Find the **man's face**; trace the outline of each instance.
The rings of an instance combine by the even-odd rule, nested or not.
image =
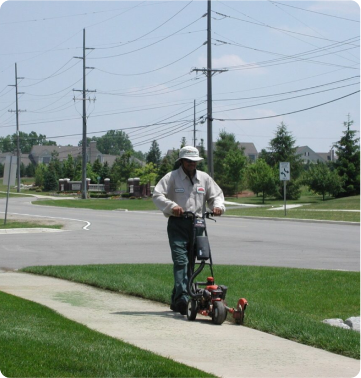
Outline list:
[[[197,162],[187,159],[182,159],[182,165],[183,169],[186,174],[191,176],[191,177],[195,174],[197,163]]]

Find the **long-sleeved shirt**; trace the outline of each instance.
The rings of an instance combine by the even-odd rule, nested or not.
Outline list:
[[[180,168],[165,175],[157,184],[153,193],[153,202],[163,213],[166,217],[172,216],[172,209],[176,206],[182,207],[184,211],[190,211],[201,217],[206,210],[206,203],[211,211],[216,207],[221,209],[223,214],[225,210],[224,197],[222,190],[208,174],[204,172],[196,170],[195,176],[192,178],[193,184],[181,167]]]

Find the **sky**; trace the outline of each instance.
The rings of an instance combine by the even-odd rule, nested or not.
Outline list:
[[[83,39],[85,35],[87,137],[101,137],[109,130],[121,130],[127,133],[136,151],[148,152],[153,140],[157,141],[163,154],[170,149],[179,148],[183,137],[192,146],[194,127],[196,131],[196,143],[207,145],[207,80],[203,70],[207,65],[207,1],[5,1],[0,1],[0,138],[16,133],[16,118],[15,63],[17,67],[19,130],[28,133],[34,131],[61,145],[77,145],[82,138],[82,129]],[[279,125],[283,122],[299,146],[308,146],[316,152],[326,152],[342,137],[348,117],[354,121],[353,130],[360,131],[360,51],[359,46],[360,24],[360,6],[353,1],[213,1],[212,5],[211,46],[213,74],[212,78],[213,138],[214,143],[222,130],[234,134],[239,142],[253,142],[258,151],[267,148]]]

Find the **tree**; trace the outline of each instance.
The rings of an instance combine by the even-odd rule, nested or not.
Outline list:
[[[120,130],[114,131],[116,130],[109,130],[106,134],[101,137],[93,137],[89,140],[87,140],[87,143],[91,141],[97,141],[97,149],[104,154],[119,155],[123,152],[132,151],[132,144],[127,134]],[[79,141],[78,145],[80,146],[82,145],[82,141]]]
[[[141,152],[143,151],[134,151],[133,149],[132,156],[134,157],[141,161],[146,161],[146,155],[148,154]]]
[[[29,163],[25,170],[25,175],[28,177],[34,177],[35,173],[35,169],[36,167],[33,163]]]
[[[55,145],[56,147],[56,142],[52,141],[46,141],[46,136],[41,134],[38,136],[36,132],[33,131],[28,134],[21,131],[20,130],[19,135],[20,149],[22,153],[30,154],[31,150],[34,145]],[[5,152],[12,152],[17,149],[17,134],[15,133],[6,137],[0,137],[0,151]]]
[[[82,160],[81,158],[77,158],[75,162],[74,174],[73,179],[75,181],[82,181]]]
[[[136,168],[134,172],[136,176],[140,178],[140,184],[148,184],[154,183],[157,177],[157,169],[155,165],[151,162],[147,164],[144,167]]]
[[[165,175],[169,172],[175,169],[176,161],[178,158],[178,150],[173,150],[172,154],[171,155],[167,155],[162,159],[158,170],[158,174],[156,180],[157,182]]]
[[[117,158],[114,163],[111,169],[110,179],[113,184],[115,183],[119,184],[122,182],[126,183],[129,178],[133,177],[134,170],[140,166],[134,162],[131,157],[131,152],[129,151],[122,154],[122,156]]]
[[[149,163],[153,163],[157,168],[160,164],[161,160],[161,152],[159,146],[159,145],[156,140],[154,140],[146,157],[146,162]]]
[[[262,159],[263,160],[269,165],[273,165],[271,161],[271,153],[265,149],[263,149],[259,152],[258,157],[258,159]]]
[[[225,180],[233,187],[233,193],[238,194],[240,187],[241,182],[244,176],[245,169],[247,165],[247,159],[242,150],[238,149],[235,149],[228,152],[228,153],[223,161],[224,175]]]
[[[349,129],[353,123],[348,115],[348,120],[344,124],[347,130],[343,132],[344,135],[335,145],[338,158],[334,165],[339,175],[344,181],[344,191],[340,194],[343,196],[348,196],[360,194],[360,150],[359,141],[360,139],[355,137],[357,131]]]
[[[86,165],[86,178],[89,178],[91,183],[95,184],[96,182],[97,184],[97,174],[94,172],[93,171],[92,166],[90,162],[89,161]]]
[[[100,176],[101,176],[101,181],[99,182],[104,183],[104,179],[106,178],[110,178],[110,168],[108,163],[107,161],[103,164],[102,168]]]
[[[321,194],[324,202],[326,193],[327,193],[333,196],[336,196],[343,191],[343,178],[339,176],[336,170],[331,170],[326,163],[319,162],[316,164],[311,164],[308,171],[304,175],[304,179],[303,181],[305,185],[309,186],[310,189],[317,194]]]
[[[0,151],[3,152],[13,152],[16,148],[16,144],[14,144],[12,139],[10,135],[9,135],[5,137],[0,137]]]
[[[42,187],[44,184],[44,176],[47,169],[46,165],[44,164],[38,164],[35,170],[35,185],[39,187]]]
[[[206,151],[204,145],[204,141],[205,140],[201,139],[201,143],[199,147],[199,156],[203,158],[205,160],[200,161],[197,166],[197,170],[198,169],[202,171],[206,172],[208,171],[207,160]]]
[[[100,177],[101,179],[102,171],[102,165],[100,161],[98,160],[100,159],[96,159],[93,164],[92,169],[92,170],[96,176],[96,177]]]
[[[272,168],[268,165],[264,159],[258,158],[255,163],[251,164],[247,167],[247,179],[249,188],[255,193],[262,193],[262,203],[264,203],[266,196],[271,196],[275,194],[277,190],[278,180],[276,169]]]
[[[301,157],[297,153],[297,147],[295,147],[295,140],[290,132],[288,132],[286,125],[282,122],[278,127],[274,138],[270,142],[270,146],[267,148],[270,150],[267,161],[273,168],[278,169],[280,162],[289,162],[291,169],[291,179],[287,184],[287,199],[297,199],[301,196],[300,184],[301,186],[300,177],[303,171],[303,165]],[[278,186],[278,197],[283,199],[283,192],[284,188],[283,183],[280,182]]]
[[[73,180],[75,176],[75,167],[76,165],[72,155],[68,154],[67,161],[66,159],[63,163],[63,178],[68,178],[71,180]]]
[[[185,137],[182,137],[181,142],[180,148],[182,148],[186,146],[187,146],[187,142]]]
[[[51,154],[51,160],[49,164],[49,168],[52,169],[54,169],[57,179],[63,178],[63,174],[62,165],[59,159],[59,154],[57,151],[53,151]]]
[[[44,180],[43,185],[44,183],[43,189],[44,191],[48,191],[57,190],[58,188],[58,180],[55,168],[56,167],[49,165],[44,174]]]
[[[235,187],[233,182],[229,182],[229,178],[224,173],[224,162],[228,154],[233,152],[240,151],[239,147],[234,134],[228,133],[223,130],[220,133],[215,145],[214,156],[214,172],[215,180],[222,189],[226,194],[234,194]]]

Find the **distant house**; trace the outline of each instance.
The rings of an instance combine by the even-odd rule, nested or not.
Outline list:
[[[327,162],[333,162],[337,160],[337,156],[334,150],[332,148],[330,151],[325,153],[323,152],[318,152],[317,154]]]
[[[335,161],[336,157],[334,151],[332,150],[328,153],[317,153],[313,151],[310,147],[306,146],[300,146],[302,147],[297,147],[296,153],[301,156],[302,159],[304,164],[322,162],[326,162]]]
[[[32,163],[36,165],[40,163],[46,164],[50,163],[52,157],[52,153],[57,152],[59,161],[64,161],[68,159],[68,155],[72,156],[74,160],[78,159],[82,159],[82,146],[41,146],[37,145],[32,147],[29,157]],[[112,166],[116,159],[122,155],[113,155],[103,154],[98,150],[96,145],[96,141],[91,141],[89,146],[86,150],[87,158],[86,156],[86,161],[92,164],[98,159],[103,165],[106,161],[110,167]],[[131,160],[136,162],[141,165],[145,165],[145,163],[136,158],[132,157]]]
[[[238,143],[239,148],[243,150],[246,157],[248,157],[251,162],[255,162],[257,160],[258,156],[258,152],[254,144],[255,143],[245,143],[241,142],[243,143]]]
[[[58,153],[58,159],[61,161],[67,160],[69,154],[75,159],[81,158],[82,154],[82,147],[74,146],[52,146],[34,145],[31,150],[29,157],[33,164],[37,165],[38,164],[49,164],[52,158],[52,153]]]
[[[28,154],[21,154],[20,157],[20,162],[24,164],[25,167],[27,167],[31,162]],[[10,152],[6,152],[4,153],[0,153],[0,162],[1,164],[5,164],[6,156],[10,156],[13,155],[13,156],[15,155]]]

